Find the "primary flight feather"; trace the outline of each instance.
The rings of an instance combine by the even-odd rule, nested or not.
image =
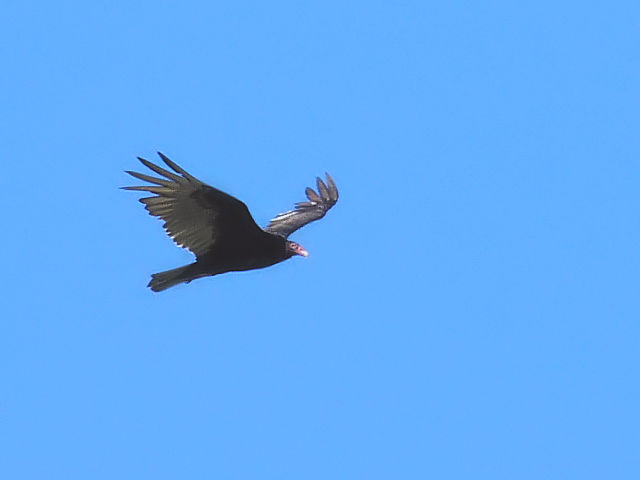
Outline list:
[[[148,286],[154,291],[161,291],[178,284],[199,278],[231,271],[240,271],[266,267],[281,262],[295,255],[308,256],[308,252],[298,244],[287,239],[290,234],[307,224],[323,217],[338,200],[338,190],[331,176],[326,173],[326,184],[321,178],[317,179],[318,194],[311,188],[306,189],[307,201],[297,203],[294,209],[277,215],[264,230],[256,224],[245,204],[232,196],[198,180],[160,152],[159,156],[172,171],[167,170],[140,157],[141,163],[161,177],[156,177],[132,171],[126,171],[131,175],[152,185],[122,187],[127,190],[148,192],[154,195],[139,199],[150,214],[163,220],[166,232],[178,245],[191,251],[196,257],[196,262],[175,269],[154,274]]]

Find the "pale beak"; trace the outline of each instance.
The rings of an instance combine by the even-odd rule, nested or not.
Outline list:
[[[297,250],[297,252],[298,254],[305,257],[308,257],[309,255],[308,251],[301,247]]]

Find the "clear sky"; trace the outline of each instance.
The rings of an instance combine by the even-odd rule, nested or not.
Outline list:
[[[637,2],[204,2],[133,1],[3,2],[0,8],[0,152],[3,166],[2,317],[0,339],[0,478],[19,479],[635,479],[640,478],[639,294],[640,248],[639,34],[640,8]],[[155,295],[145,287],[151,273],[190,263],[192,255],[175,247],[133,194],[116,188],[131,183],[124,169],[139,169],[138,155],[153,159],[160,149],[192,174],[245,200],[260,225],[304,198],[303,189],[328,170],[340,186],[341,200],[326,217],[293,235],[311,253],[268,269],[208,278]]]

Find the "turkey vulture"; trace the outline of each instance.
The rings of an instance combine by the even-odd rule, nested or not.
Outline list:
[[[196,257],[196,262],[175,269],[153,274],[148,286],[155,292],[162,291],[177,284],[230,271],[241,271],[267,267],[285,260],[295,255],[308,256],[308,252],[300,245],[287,239],[289,235],[310,222],[320,219],[338,201],[338,190],[330,175],[326,174],[326,183],[317,177],[317,193],[311,188],[306,189],[307,201],[297,203],[294,209],[278,215],[263,229],[256,224],[245,204],[234,197],[198,180],[164,155],[158,151],[159,156],[173,172],[167,170],[139,157],[140,162],[161,177],[156,177],[132,171],[125,172],[152,185],[122,187],[127,190],[144,191],[155,195],[139,199],[151,215],[163,219],[166,232],[178,245],[191,251]]]

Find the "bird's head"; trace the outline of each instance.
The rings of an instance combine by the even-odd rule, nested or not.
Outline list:
[[[309,253],[300,245],[296,243],[291,241],[287,241],[286,246],[286,250],[289,257],[294,255],[298,255],[306,257],[310,256],[309,255]]]

